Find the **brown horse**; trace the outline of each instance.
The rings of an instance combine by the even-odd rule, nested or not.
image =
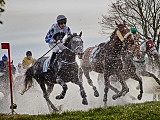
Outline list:
[[[99,51],[100,50],[96,57],[96,62],[92,60],[91,62],[89,55],[90,57],[91,52],[94,48],[95,47],[91,47],[84,51],[84,55],[82,60],[81,63],[81,67],[79,70],[79,76],[82,81],[82,76],[83,72],[84,74],[87,79],[89,84],[93,87],[94,93],[94,94],[97,98],[99,96],[98,92],[91,79],[89,75],[90,70],[91,71],[94,71],[98,73],[103,73],[104,75],[105,82],[104,83],[105,87],[104,92],[105,92],[103,101],[104,101],[105,105],[107,102],[107,95],[109,88],[116,92],[118,94],[113,95],[112,99],[116,99],[121,96],[126,94],[129,90],[129,89],[126,84],[121,75],[123,64],[121,58],[121,51],[123,47],[124,51],[125,51],[128,49],[129,45],[133,45],[134,43],[133,37],[126,25],[124,20],[123,24],[119,24],[116,22],[117,27],[113,33],[112,34],[109,41],[107,43],[103,43],[98,46]],[[116,74],[119,79],[119,83],[120,82],[122,86],[122,89],[119,93],[119,90],[110,85],[109,76]]]

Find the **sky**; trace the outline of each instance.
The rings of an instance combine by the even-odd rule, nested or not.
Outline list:
[[[0,42],[9,42],[11,49],[11,59],[13,59],[14,63],[17,64],[22,61],[22,60],[25,55],[26,51],[31,50],[33,53],[33,57],[38,58],[45,54],[49,49],[48,44],[46,44],[44,38],[52,24],[56,22],[56,17],[60,14],[65,15],[68,19],[67,25],[71,28],[72,33],[74,32],[79,33],[81,30],[83,33],[82,38],[84,42],[84,48],[98,44],[98,43],[106,41],[107,37],[100,34],[101,30],[101,27],[99,23],[102,19],[102,15],[107,14],[109,7],[114,0],[100,0],[102,1],[96,0],[44,0],[6,0],[5,11],[1,16],[1,20],[5,23],[2,25],[0,25]],[[7,53],[8,51],[0,49],[0,57]]]

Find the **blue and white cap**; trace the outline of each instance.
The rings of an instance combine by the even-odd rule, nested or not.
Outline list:
[[[65,20],[66,22],[67,18],[63,15],[58,15],[57,18],[57,22],[59,22],[63,20]]]
[[[2,60],[8,60],[8,58],[4,53],[4,57],[3,55]]]

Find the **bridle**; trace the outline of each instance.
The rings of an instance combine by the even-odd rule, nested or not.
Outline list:
[[[73,41],[72,42],[80,43],[84,44],[83,43],[83,42],[80,36],[76,35],[78,36],[73,36],[72,39]],[[77,48],[73,48],[75,49],[72,51],[76,52],[77,49],[82,49],[83,51],[83,45],[81,45],[80,44],[75,47]],[[74,46],[74,44],[72,43],[71,46],[72,49]],[[75,38],[75,39],[74,40],[74,38]]]
[[[127,38],[131,35],[132,36],[133,35],[129,30],[124,36],[123,38],[122,33],[118,28],[116,32],[116,33],[119,39],[123,42],[123,46],[124,48],[128,46],[128,44],[129,44],[133,45],[134,43],[134,38],[133,40],[131,36],[130,40],[127,40]],[[127,29],[126,26],[124,30]]]

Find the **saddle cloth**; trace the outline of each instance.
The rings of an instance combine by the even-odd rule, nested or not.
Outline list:
[[[50,57],[46,59],[43,64],[43,72],[47,72],[48,66],[49,66],[51,57]]]
[[[96,62],[96,58],[97,52],[98,54],[100,50],[99,47],[95,47],[91,52],[89,57],[89,61],[92,62]]]

